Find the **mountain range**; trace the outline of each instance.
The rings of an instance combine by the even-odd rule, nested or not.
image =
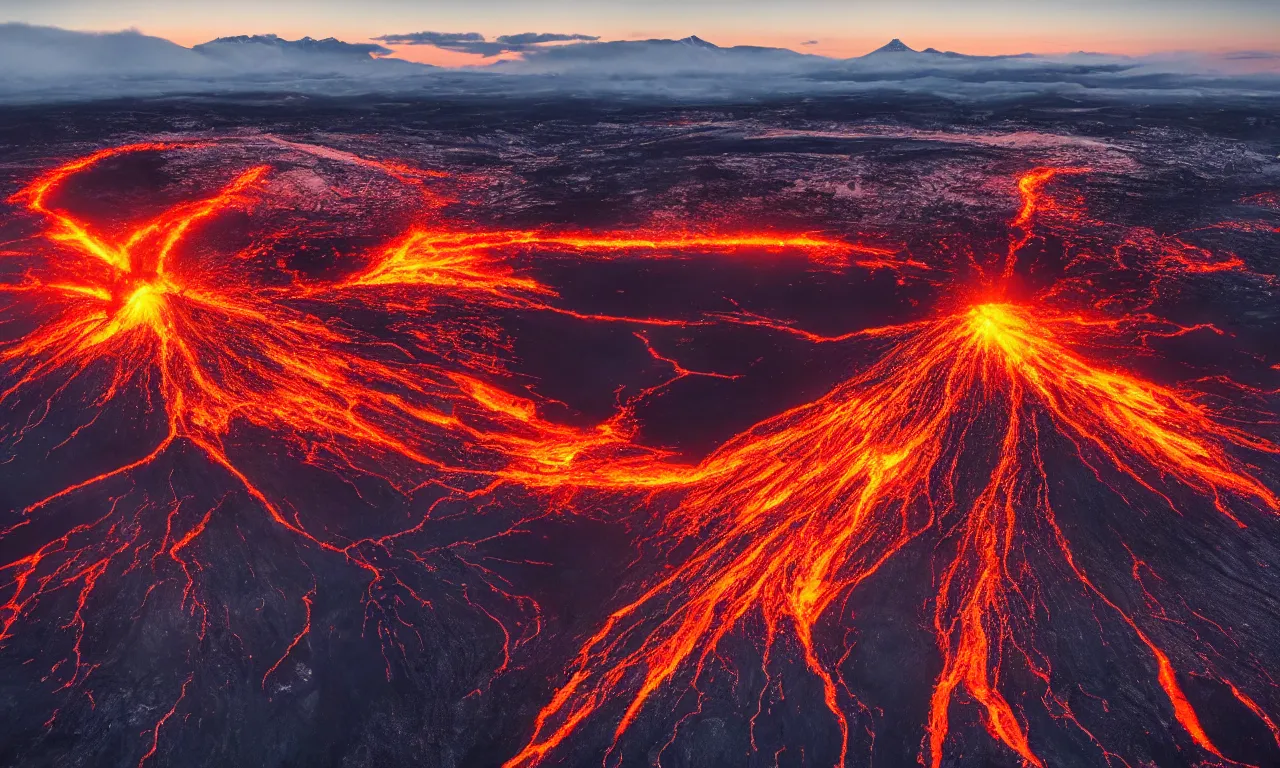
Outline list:
[[[92,75],[171,75],[226,74],[225,69],[255,69],[260,75],[270,71],[346,71],[354,67],[366,73],[426,71],[431,67],[394,58],[392,49],[376,43],[350,43],[333,38],[288,40],[273,34],[225,36],[189,48],[138,32],[88,33],[19,24],[0,24],[0,62],[12,62],[0,75],[0,79],[18,79],[82,68]],[[867,55],[841,60],[783,48],[744,46],[722,47],[694,35],[681,39],[656,39],[635,41],[585,42],[532,48],[517,60],[500,61],[483,68],[506,73],[570,72],[583,68],[602,68],[604,72],[620,73],[638,65],[660,71],[704,69],[708,72],[750,72],[780,67],[785,69],[823,67],[842,61],[925,61],[942,58],[959,59],[987,58],[928,49],[916,52],[897,38]]]
[[[372,43],[356,44],[344,42],[331,37],[319,40],[307,36],[293,42],[272,34],[264,35],[242,35],[230,37],[222,37],[192,47],[193,51],[215,56],[246,47],[260,47],[289,54],[350,56],[367,59],[373,56],[383,56],[393,53],[391,49]]]
[[[20,24],[0,24],[0,101],[40,101],[192,94],[285,93],[334,97],[361,94],[551,94],[565,92],[718,100],[885,90],[927,92],[946,99],[984,99],[1031,91],[1094,97],[1144,92],[1177,94],[1178,99],[1213,88],[1267,96],[1280,91],[1280,80],[1264,67],[1280,68],[1280,56],[1252,53],[1247,57],[1178,55],[1134,58],[1096,54],[975,56],[929,48],[917,52],[897,38],[866,55],[841,59],[787,49],[745,45],[722,47],[699,37],[601,42],[582,36],[547,36],[565,44],[521,44],[519,57],[461,69],[434,67],[396,58],[393,48],[372,42],[351,43],[333,38],[289,40],[270,34],[222,37],[189,48],[139,32],[89,33]]]

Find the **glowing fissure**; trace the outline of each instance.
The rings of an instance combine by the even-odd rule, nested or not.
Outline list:
[[[813,647],[813,629],[826,612],[908,544],[930,529],[953,531],[954,549],[937,578],[933,625],[943,663],[931,697],[922,750],[927,765],[940,768],[954,707],[965,701],[978,705],[987,732],[1029,765],[1042,766],[1024,719],[1001,682],[1002,671],[1019,662],[1046,686],[1044,695],[1111,757],[1052,688],[1049,659],[1033,651],[1035,599],[1009,567],[1026,547],[1046,558],[1036,578],[1072,578],[1089,597],[1110,609],[1149,653],[1150,671],[1179,725],[1199,748],[1222,759],[1178,682],[1179,672],[1157,641],[1088,578],[1055,520],[1040,443],[1043,430],[1071,441],[1082,465],[1127,503],[1126,481],[1177,511],[1169,492],[1177,485],[1209,498],[1219,512],[1243,527],[1233,507],[1246,504],[1270,514],[1280,511],[1280,499],[1236,453],[1277,454],[1276,445],[1220,421],[1216,415],[1179,392],[1093,362],[1079,351],[1127,323],[1052,312],[1048,308],[994,302],[917,324],[848,334],[889,343],[881,359],[820,400],[761,423],[682,475],[667,469],[634,480],[636,488],[686,485],[690,488],[663,531],[669,541],[703,541],[689,558],[621,609],[584,643],[566,682],[541,711],[528,744],[506,763],[507,768],[542,764],[592,717],[616,717],[611,754],[618,763],[621,741],[648,701],[678,678],[696,688],[722,641],[752,615],[762,619],[765,663],[784,628],[791,628],[806,664],[823,685],[825,704],[841,735],[840,766],[847,760],[849,733],[838,670]],[[1059,209],[1042,191],[1050,179],[1085,169],[1040,168],[1023,176],[1018,185],[1022,200],[1002,278],[1012,278],[1038,213]],[[968,476],[992,413],[1005,425],[995,445],[990,478],[971,503],[960,501],[959,479]],[[625,488],[626,478],[577,476],[569,481]],[[1189,274],[1202,271],[1200,254],[1173,267]],[[1255,704],[1248,708],[1270,725],[1270,717]]]
[[[226,262],[193,264],[186,247],[194,231],[226,211],[251,209],[271,180],[270,166],[255,166],[224,180],[212,196],[182,203],[113,238],[52,203],[62,183],[107,158],[178,147],[152,142],[101,151],[45,172],[12,199],[48,224],[43,238],[55,249],[2,290],[30,304],[34,329],[0,347],[0,363],[10,380],[0,404],[36,393],[45,402],[11,439],[20,442],[76,378],[103,377],[81,431],[112,401],[140,398],[164,423],[163,434],[139,456],[29,503],[26,515],[147,467],[178,445],[193,446],[277,525],[307,544],[367,571],[366,616],[374,615],[385,658],[402,599],[430,605],[373,556],[424,525],[436,503],[404,530],[357,541],[310,530],[297,509],[234,460],[226,445],[250,428],[268,431],[306,463],[339,477],[374,476],[408,496],[429,485],[470,506],[508,484],[550,496],[587,489],[673,505],[657,532],[660,543],[691,552],[618,609],[586,640],[510,767],[545,763],[592,721],[613,724],[606,762],[621,763],[624,740],[657,696],[702,679],[726,638],[759,620],[766,676],[774,648],[788,638],[817,682],[840,743],[838,765],[849,757],[853,695],[835,655],[814,634],[844,600],[911,544],[936,539],[930,622],[940,659],[921,736],[922,761],[940,768],[958,710],[972,706],[990,737],[1030,766],[1045,765],[1025,708],[1048,702],[1111,756],[1057,693],[1048,652],[1037,648],[1034,618],[1041,598],[1022,580],[1064,580],[1129,631],[1180,730],[1202,751],[1225,760],[1181,686],[1183,654],[1165,647],[1161,633],[1093,581],[1056,518],[1043,444],[1069,444],[1080,465],[1126,503],[1139,498],[1173,510],[1190,491],[1240,527],[1256,512],[1280,512],[1280,500],[1244,455],[1275,455],[1276,445],[1232,426],[1186,394],[1101,364],[1090,352],[1148,316],[1117,320],[1056,310],[1048,303],[988,301],[912,323],[849,333],[880,350],[877,360],[817,401],[777,415],[742,433],[692,467],[676,463],[669,452],[637,444],[633,403],[684,377],[733,375],[691,370],[658,352],[644,332],[634,336],[674,377],[637,395],[597,428],[573,428],[544,418],[536,401],[491,383],[505,371],[495,359],[469,365],[467,333],[431,325],[430,302],[448,296],[487,318],[504,309],[557,312],[580,320],[680,327],[728,321],[832,341],[767,318],[744,314],[689,321],[580,314],[556,305],[556,291],[513,267],[512,251],[663,259],[691,253],[795,252],[822,268],[929,270],[906,253],[812,234],[653,232],[454,231],[435,219],[444,198],[422,188],[428,218],[368,254],[345,277],[266,289]],[[221,508],[147,498],[132,512],[116,497],[104,513],[2,566],[8,598],[0,607],[0,643],[53,591],[75,590],[71,688],[95,669],[81,657],[87,599],[114,563],[166,557],[180,572],[183,608],[200,616],[201,638],[210,615],[196,582],[201,565],[191,551]],[[1055,179],[1083,168],[1035,168],[1022,177],[1000,280],[1011,281],[1042,217],[1080,220],[1048,192]],[[1243,262],[1196,250],[1182,242],[1130,232],[1124,246],[1140,250],[1162,276],[1243,270]],[[418,350],[383,343],[306,310],[314,304],[339,309],[350,302],[409,315]],[[264,691],[310,634],[317,587],[297,599],[305,619],[261,671]],[[1270,715],[1247,691],[1254,682],[1230,680],[1214,671],[1242,705],[1277,733]],[[415,186],[435,176],[397,163],[357,162]],[[188,676],[170,710],[155,723],[140,765],[156,754],[161,731],[188,695]],[[463,599],[502,627],[502,672],[519,638],[463,589]],[[147,541],[140,517],[163,507],[165,531]],[[1042,681],[1042,695],[1008,683],[1010,671]],[[467,331],[491,338],[498,330],[486,319]],[[384,605],[378,595],[391,584],[402,592]],[[482,585],[515,600],[481,573]]]
[[[5,253],[30,259],[30,265],[2,288],[32,327],[0,346],[0,364],[7,377],[0,403],[13,405],[37,399],[36,415],[9,437],[9,448],[19,445],[78,379],[97,387],[82,424],[62,442],[72,441],[110,405],[142,401],[146,412],[163,420],[163,433],[137,457],[80,479],[26,505],[27,516],[95,488],[113,489],[182,445],[196,448],[276,524],[308,545],[334,554],[367,572],[366,617],[374,617],[385,654],[399,645],[389,625],[409,626],[399,614],[402,597],[425,607],[428,602],[374,558],[420,527],[442,500],[474,500],[503,484],[524,481],[545,487],[547,478],[579,464],[633,474],[666,453],[631,444],[634,428],[627,408],[597,429],[576,429],[544,420],[533,400],[503,391],[483,378],[503,372],[500,362],[487,357],[468,367],[468,337],[494,338],[497,330],[486,321],[462,328],[431,327],[431,304],[444,296],[491,316],[496,308],[555,311],[553,290],[509,267],[500,256],[511,249],[551,248],[583,255],[641,253],[664,258],[689,248],[720,252],[797,250],[828,266],[862,254],[879,266],[891,264],[894,252],[806,235],[759,233],[719,235],[452,231],[419,225],[363,256],[345,278],[271,287],[256,285],[242,260],[191,250],[192,235],[227,211],[252,211],[273,183],[271,166],[259,165],[229,176],[211,196],[178,203],[154,218],[109,235],[56,203],[63,184],[105,161],[138,153],[205,150],[208,143],[138,143],[107,149],[65,163],[38,176],[10,199],[46,224],[39,251]],[[202,639],[210,616],[199,587],[200,560],[192,554],[221,505],[162,501],[145,491],[133,512],[116,497],[110,511],[1,566],[7,596],[0,606],[0,643],[56,591],[77,589],[72,672],[64,688],[82,684],[96,666],[80,658],[87,604],[103,574],[142,561],[159,562],[163,553],[178,567],[184,607],[199,618]],[[445,492],[416,523],[376,539],[354,541],[311,530],[289,499],[280,497],[233,458],[226,444],[247,429],[267,430],[301,461],[344,478],[359,474],[381,479],[408,496],[429,485]],[[413,334],[418,350],[389,345],[307,311],[312,304],[336,308],[353,299],[386,312],[404,312],[424,329]],[[421,185],[444,174],[283,142],[284,146],[363,167],[421,187],[424,216],[434,219],[445,198]],[[261,679],[264,690],[281,664],[310,632],[309,619]],[[163,538],[149,540],[142,518],[165,506]],[[486,592],[528,605],[478,571]],[[581,319],[664,324],[659,320],[591,316]],[[517,638],[503,625],[504,654]],[[423,363],[417,353],[460,364]],[[301,598],[309,617],[316,589]],[[149,757],[168,714],[155,727]],[[489,613],[465,593],[462,600]]]
[[[749,615],[761,615],[771,645],[782,628],[791,627],[813,672],[823,682],[831,715],[847,738],[847,723],[832,680],[837,675],[812,646],[812,629],[834,602],[873,574],[887,559],[932,526],[958,526],[956,549],[937,582],[934,625],[944,663],[930,705],[925,752],[930,766],[940,766],[951,713],[961,692],[980,706],[988,732],[1031,765],[1041,765],[1024,722],[1001,688],[1000,674],[1013,647],[1034,647],[1024,615],[1029,598],[1008,566],[1018,546],[1050,524],[1059,564],[1097,599],[1117,612],[1151,653],[1152,670],[1178,721],[1201,747],[1217,755],[1180,687],[1168,656],[1137,623],[1090,582],[1054,521],[1039,444],[1041,430],[1050,428],[1076,443],[1082,460],[1100,472],[1131,480],[1158,495],[1169,480],[1211,496],[1226,515],[1226,495],[1271,512],[1280,511],[1280,501],[1228,447],[1275,453],[1277,446],[1216,422],[1212,415],[1174,391],[1094,364],[1070,347],[1088,343],[1094,323],[1080,317],[1047,315],[1042,308],[987,303],[956,315],[897,329],[890,349],[881,360],[819,401],[769,420],[724,447],[693,471],[707,479],[692,487],[667,527],[669,537],[703,537],[708,543],[656,585],[619,610],[583,647],[568,683],[541,713],[534,737],[508,766],[539,764],[590,716],[628,702],[615,731],[615,747],[649,698],[675,678],[697,680],[719,643]],[[992,409],[1004,415],[990,479],[972,503],[957,502],[960,455],[984,444],[975,431]],[[1033,670],[1047,682],[1048,669]]]

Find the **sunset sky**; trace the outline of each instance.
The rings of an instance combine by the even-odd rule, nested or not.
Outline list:
[[[725,0],[431,0],[219,0],[215,2],[174,2],[170,0],[5,0],[0,6],[0,20],[100,31],[133,28],[189,46],[221,35],[273,33],[292,39],[306,35],[362,42],[381,35],[431,31],[453,33],[476,32],[489,37],[527,32],[595,34],[605,40],[685,37],[693,33],[720,45],[750,44],[776,46],[840,57],[864,54],[896,36],[917,49],[931,47],[977,54],[1032,52],[1048,53],[1084,50],[1130,54],[1175,50],[1275,50],[1280,48],[1280,0],[978,0],[972,3],[943,0],[792,0],[772,3]],[[424,46],[394,46],[399,57],[439,64],[486,63],[481,57]]]

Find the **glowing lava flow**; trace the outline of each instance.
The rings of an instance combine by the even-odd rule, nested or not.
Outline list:
[[[647,254],[655,258],[675,258],[691,252],[759,250],[799,252],[823,266],[901,269],[908,264],[896,258],[897,250],[805,234],[800,235],[765,232],[705,234],[658,232],[651,233],[604,234],[553,232],[530,230],[463,232],[452,230],[418,228],[413,230],[397,245],[372,262],[368,268],[344,281],[346,286],[430,284],[440,272],[457,272],[465,279],[472,266],[492,252],[524,247],[547,249],[559,248],[591,256],[616,253]],[[533,287],[526,282],[514,285],[527,289]]]
[[[283,518],[229,461],[221,443],[235,419],[287,433],[317,461],[348,465],[363,462],[341,446],[359,444],[369,460],[396,453],[420,464],[439,465],[422,452],[423,427],[449,427],[456,419],[443,401],[453,384],[446,379],[433,380],[408,366],[359,355],[358,339],[301,312],[263,298],[242,276],[222,265],[175,262],[175,250],[198,221],[250,201],[249,192],[266,178],[269,168],[257,167],[239,174],[214,197],[177,206],[113,242],[98,236],[68,213],[47,209],[46,196],[69,174],[112,155],[161,147],[142,145],[105,151],[51,171],[18,195],[32,210],[54,220],[48,238],[68,248],[8,290],[38,299],[42,316],[39,328],[5,347],[0,358],[16,376],[4,399],[52,375],[73,376],[104,368],[108,373],[101,404],[134,383],[145,393],[157,390],[169,425],[162,440],[143,458],[75,484],[31,505],[35,509],[88,485],[135,468],[157,456],[179,438],[190,441],[231,472],[287,527],[302,532]]]
[[[310,530],[294,504],[264,483],[261,470],[233,458],[230,447],[264,431],[296,461],[349,481],[352,476],[378,478],[408,496],[428,486],[453,499],[478,494],[507,461],[500,450],[515,445],[530,462],[564,462],[585,451],[613,449],[627,441],[611,427],[582,432],[543,421],[530,401],[501,391],[458,366],[424,363],[404,347],[362,334],[305,310],[319,301],[313,291],[259,287],[243,260],[196,250],[189,241],[194,230],[222,213],[252,208],[271,180],[269,166],[252,167],[226,180],[214,195],[173,206],[151,220],[110,236],[50,202],[67,180],[113,157],[174,149],[175,145],[138,144],[97,152],[44,173],[12,198],[48,224],[39,247],[9,256],[29,260],[1,290],[16,300],[5,309],[7,326],[20,332],[0,345],[0,368],[6,376],[0,404],[33,414],[7,436],[9,450],[19,445],[60,404],[83,419],[60,446],[71,441],[112,409],[139,412],[163,425],[154,443],[108,469],[82,471],[80,477],[24,506],[25,519],[4,531],[5,537],[24,528],[32,515],[96,486],[108,493],[137,481],[139,472],[191,446],[224,472],[224,479],[247,495],[277,524],[310,546],[336,554],[369,573],[369,612],[379,595],[391,595],[383,615],[393,617],[404,598],[425,606],[426,601],[402,583],[406,595],[387,593],[398,577],[373,559],[389,552],[400,527],[375,541]],[[173,563],[183,588],[183,604],[200,615],[201,638],[209,616],[194,582],[201,566],[191,554],[218,505],[194,516],[177,496],[167,505],[144,485],[135,511],[114,498],[110,510],[0,565],[6,597],[0,607],[0,643],[58,591],[79,587],[74,621],[74,669],[65,688],[84,680],[94,666],[81,661],[86,605],[104,573],[135,570],[137,562]],[[497,266],[491,272],[466,271],[466,281],[440,278],[427,282],[476,304],[518,291],[548,293],[529,280],[513,280]],[[468,334],[486,337],[487,327],[439,328],[418,337],[418,346],[441,360],[465,360]],[[162,531],[146,529],[142,517],[167,506]]]
[[[1011,239],[1002,277],[1007,278],[1012,276],[1017,265],[1017,253],[1029,243],[1033,235],[1032,225],[1041,213],[1048,211],[1056,211],[1060,208],[1053,198],[1045,194],[1044,187],[1055,178],[1064,174],[1075,174],[1088,172],[1087,168],[1040,167],[1032,170],[1019,177],[1017,185],[1021,201],[1021,206],[1016,216],[1010,223],[1010,228],[1020,234]]]
[[[775,416],[734,439],[693,468],[670,463],[668,453],[635,445],[629,407],[595,429],[572,428],[545,420],[536,402],[484,381],[499,365],[467,365],[467,334],[442,326],[417,329],[415,351],[324,319],[353,296],[380,311],[423,320],[434,297],[448,296],[487,317],[504,308],[556,311],[587,319],[687,326],[683,321],[578,315],[553,305],[554,290],[510,267],[502,253],[527,250],[669,258],[688,252],[797,251],[823,267],[922,268],[895,251],[817,236],[762,232],[597,234],[518,230],[461,232],[420,225],[373,252],[361,267],[334,281],[267,289],[255,284],[240,261],[192,258],[191,233],[224,212],[252,207],[272,177],[265,164],[230,175],[210,197],[184,202],[118,236],[108,236],[51,202],[65,181],[110,157],[174,148],[161,143],[101,151],[43,174],[14,198],[49,225],[39,258],[2,290],[22,303],[18,336],[0,345],[1,405],[35,401],[30,421],[11,436],[20,443],[69,392],[90,389],[88,414],[67,439],[90,427],[109,406],[132,401],[163,422],[160,434],[141,454],[33,500],[5,537],[42,511],[90,487],[110,488],[185,445],[214,464],[281,529],[368,572],[368,606],[398,580],[381,558],[423,521],[375,538],[354,539],[303,523],[303,515],[231,447],[266,432],[298,461],[338,477],[376,477],[408,497],[428,486],[450,499],[473,501],[506,483],[534,488],[683,494],[663,525],[663,541],[692,552],[616,612],[581,648],[568,679],[538,715],[530,741],[507,766],[546,762],[589,722],[611,719],[613,756],[654,698],[684,682],[698,687],[730,635],[761,626],[766,679],[774,646],[793,639],[839,733],[841,765],[850,753],[852,693],[832,653],[814,638],[824,618],[907,546],[936,536],[931,625],[941,658],[922,732],[924,761],[940,768],[954,731],[952,714],[971,705],[993,740],[1028,765],[1044,766],[1031,706],[1078,728],[1110,758],[1114,755],[1068,702],[1037,627],[1046,610],[1039,586],[1064,585],[1088,599],[1100,627],[1108,621],[1126,633],[1181,731],[1203,752],[1225,760],[1184,688],[1186,649],[1086,566],[1051,500],[1060,465],[1082,470],[1127,504],[1195,513],[1193,499],[1205,499],[1234,525],[1247,525],[1246,506],[1280,512],[1269,478],[1240,456],[1280,454],[1276,446],[1231,426],[1184,393],[1108,368],[1090,356],[1102,337],[1123,336],[1128,324],[1013,303],[987,302],[917,323],[850,333],[885,348],[879,360],[816,402]],[[75,591],[71,688],[94,670],[81,654],[87,601],[108,571],[164,561],[181,573],[183,607],[199,613],[202,637],[210,613],[195,583],[201,565],[191,551],[222,507],[219,502],[190,517],[175,491],[172,505],[147,498],[131,513],[116,496],[101,514],[1,565],[0,643],[54,591]],[[1013,277],[1039,215],[1064,211],[1043,192],[1055,175],[1082,170],[1044,168],[1024,175],[1003,277]],[[1134,237],[1126,242],[1172,272],[1236,270],[1237,263]],[[1242,706],[1276,732],[1270,714],[1254,700],[1256,682],[1207,666]],[[263,689],[310,633],[317,588],[300,597],[306,620],[262,673]],[[160,731],[195,685],[190,676],[155,726],[143,762],[156,754]],[[688,370],[637,335],[650,355],[682,376],[727,376]],[[383,614],[406,625],[394,605],[427,600],[404,584]],[[148,539],[141,516],[166,506],[163,535]],[[360,163],[418,183],[425,175],[398,164]],[[495,333],[487,321],[466,332]],[[433,209],[444,199],[423,191]]]
[[[1224,761],[1179,681],[1186,675],[1150,620],[1122,606],[1129,601],[1100,587],[1080,560],[1051,503],[1055,471],[1085,471],[1128,506],[1152,503],[1181,515],[1188,498],[1206,499],[1224,517],[1243,528],[1242,505],[1270,514],[1280,512],[1280,498],[1240,454],[1275,456],[1280,447],[1227,424],[1188,395],[1094,362],[1087,352],[1128,329],[1143,338],[1134,321],[1111,321],[996,301],[924,322],[852,333],[888,346],[881,359],[821,399],[761,423],[685,472],[656,468],[651,476],[571,474],[565,482],[620,489],[689,486],[662,533],[672,543],[698,542],[691,554],[618,610],[583,644],[565,682],[538,715],[532,737],[505,767],[542,765],[594,720],[609,718],[615,725],[605,764],[621,764],[625,738],[652,699],[668,688],[686,685],[700,697],[710,667],[722,666],[721,646],[729,636],[761,627],[766,688],[775,646],[789,635],[820,686],[841,743],[837,765],[845,765],[851,740],[846,704],[859,705],[830,654],[813,640],[817,625],[906,546],[929,535],[938,539],[932,626],[943,662],[929,702],[922,758],[932,768],[942,766],[954,708],[972,703],[989,735],[1028,765],[1043,766],[1025,711],[1039,701],[1047,718],[1071,723],[1110,760],[1124,758],[1109,749],[1068,703],[1070,683],[1054,676],[1050,650],[1037,648],[1037,626],[1048,614],[1041,587],[1069,584],[1101,611],[1095,621],[1119,623],[1145,655],[1146,675],[1160,690],[1175,721],[1198,748]],[[1043,168],[1025,175],[1003,278],[1012,277],[1038,212],[1059,209],[1041,190],[1057,174],[1082,170]],[[1266,679],[1235,683],[1211,667],[1203,673],[1225,682],[1241,705],[1275,733],[1272,718],[1241,687],[1265,687]],[[1046,444],[1054,446],[1053,471],[1047,469]],[[1039,691],[1006,680],[1035,680]],[[1166,257],[1143,252],[1160,266]]]
[[[604,443],[623,444],[611,427],[584,435],[540,421],[529,401],[503,393],[462,372],[429,369],[367,356],[356,337],[290,306],[278,292],[259,291],[241,275],[218,264],[174,263],[174,253],[194,226],[227,209],[252,203],[251,191],[269,174],[266,165],[242,172],[213,197],[181,205],[111,241],[92,232],[91,227],[68,212],[51,208],[48,199],[67,179],[109,158],[132,153],[173,149],[176,145],[151,143],[104,150],[48,171],[13,198],[51,223],[47,238],[65,249],[65,256],[43,262],[20,282],[3,288],[41,306],[40,329],[8,344],[0,353],[15,382],[0,395],[1,401],[53,374],[74,376],[100,364],[110,370],[102,403],[133,382],[149,392],[154,378],[168,421],[167,434],[147,456],[73,485],[33,504],[34,508],[149,462],[179,438],[191,441],[235,475],[278,517],[275,509],[229,461],[221,443],[235,420],[286,433],[313,462],[385,474],[383,458],[392,453],[418,464],[443,469],[438,460],[425,454],[426,430],[452,431],[477,442],[529,446],[537,456],[572,455]],[[892,251],[808,236],[742,235],[649,237],[523,232],[457,233],[416,228],[375,255],[367,267],[334,286],[300,287],[295,296],[311,300],[326,290],[394,286],[428,287],[498,305],[546,307],[532,298],[554,294],[534,279],[518,276],[492,256],[493,251],[521,246],[563,247],[577,251],[673,251],[681,249],[799,248],[821,259],[840,259],[854,252],[886,260]],[[463,422],[457,407],[478,409],[485,419],[503,421],[519,433],[509,438]],[[448,349],[451,338],[433,344]],[[297,524],[277,519],[299,533]]]
[[[203,638],[210,614],[196,584],[201,565],[193,554],[221,503],[194,512],[181,499],[166,504],[137,482],[141,471],[192,446],[277,524],[309,546],[336,554],[369,573],[368,610],[393,586],[404,587],[377,610],[403,624],[395,606],[401,602],[428,603],[381,563],[398,538],[421,529],[421,519],[373,539],[350,538],[304,522],[304,515],[241,450],[253,435],[267,434],[295,460],[348,481],[353,477],[377,478],[409,497],[426,487],[443,494],[442,499],[472,499],[513,478],[534,481],[576,465],[612,466],[632,477],[665,453],[633,446],[627,410],[595,429],[574,429],[543,420],[534,401],[501,390],[480,376],[502,372],[495,361],[469,358],[470,337],[491,338],[497,333],[487,318],[461,328],[440,324],[411,329],[406,347],[361,333],[328,319],[352,291],[378,312],[408,316],[410,324],[430,323],[435,298],[448,297],[490,319],[495,308],[549,309],[553,290],[516,273],[494,254],[522,247],[554,247],[580,252],[670,252],[680,249],[800,249],[833,264],[856,252],[879,261],[892,252],[808,236],[636,236],[521,232],[455,233],[417,228],[374,251],[365,267],[336,282],[267,287],[256,284],[249,255],[201,252],[191,235],[223,213],[250,210],[270,192],[271,166],[255,166],[233,175],[211,196],[180,203],[149,220],[110,234],[54,202],[67,181],[107,161],[139,153],[201,150],[211,145],[144,143],[103,150],[45,172],[11,198],[47,224],[35,250],[5,254],[27,260],[0,290],[16,299],[4,312],[19,334],[0,345],[0,368],[6,376],[0,404],[35,414],[9,435],[8,449],[15,448],[74,392],[89,391],[73,409],[83,419],[58,448],[92,427],[109,409],[134,409],[163,425],[153,444],[108,468],[91,470],[24,507],[27,518],[92,488],[137,487],[141,500],[132,511],[116,496],[107,513],[75,526],[0,567],[6,592],[0,608],[0,643],[12,638],[18,624],[63,589],[76,588],[74,667],[65,688],[83,681],[94,666],[81,659],[86,607],[102,576],[144,561],[171,562],[183,587],[183,607],[198,615]],[[409,168],[311,148],[322,157],[384,172],[408,184],[430,175]],[[302,600],[309,619],[263,676],[263,686],[309,631],[314,588]],[[163,529],[152,538],[143,519],[157,509],[163,513]],[[430,210],[440,207],[442,197],[423,189]]]
[[[928,268],[894,249],[814,235],[758,231],[711,234],[667,231],[615,233],[557,232],[538,230],[473,231],[417,226],[389,245],[366,256],[364,267],[337,282],[303,287],[304,294],[333,298],[374,290],[377,301],[386,306],[389,297],[399,297],[394,307],[411,312],[419,310],[423,291],[441,290],[466,295],[480,295],[488,306],[560,313],[580,320],[681,327],[716,322],[710,319],[692,321],[579,313],[553,304],[556,292],[534,278],[517,272],[504,255],[514,250],[567,251],[585,258],[681,259],[692,253],[752,254],[761,252],[799,254],[820,268],[903,271]],[[504,431],[478,430],[459,422],[454,429],[503,455],[505,466],[495,472],[495,484],[512,483],[538,488],[573,486],[570,476],[584,478],[584,484],[619,487],[658,486],[691,482],[687,469],[663,469],[668,452],[634,445],[633,405],[655,389],[646,390],[619,409],[614,417],[590,430],[571,429],[540,419],[534,401],[497,390],[469,375],[455,374],[450,376],[465,394],[518,428]],[[658,355],[643,336],[639,336],[650,355],[666,363],[674,363]],[[677,379],[693,374],[675,365]]]

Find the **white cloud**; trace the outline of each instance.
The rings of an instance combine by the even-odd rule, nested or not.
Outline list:
[[[476,33],[417,33],[460,44],[526,46],[522,58],[465,73],[372,56],[379,47],[330,40],[289,42],[270,37],[240,38],[190,49],[133,31],[96,34],[14,24],[0,24],[0,100],[13,102],[271,91],[337,96],[370,93],[471,95],[579,93],[706,100],[897,91],[961,100],[1013,99],[1045,94],[1094,99],[1181,99],[1193,96],[1280,99],[1280,75],[1272,71],[1279,60],[1274,55],[1252,52],[1225,55],[1175,54],[1138,58],[1083,54],[1058,57],[974,57],[937,53],[882,53],[845,61],[781,49],[746,47],[720,48],[695,38],[678,41],[572,42],[573,35],[529,33],[491,44]]]

